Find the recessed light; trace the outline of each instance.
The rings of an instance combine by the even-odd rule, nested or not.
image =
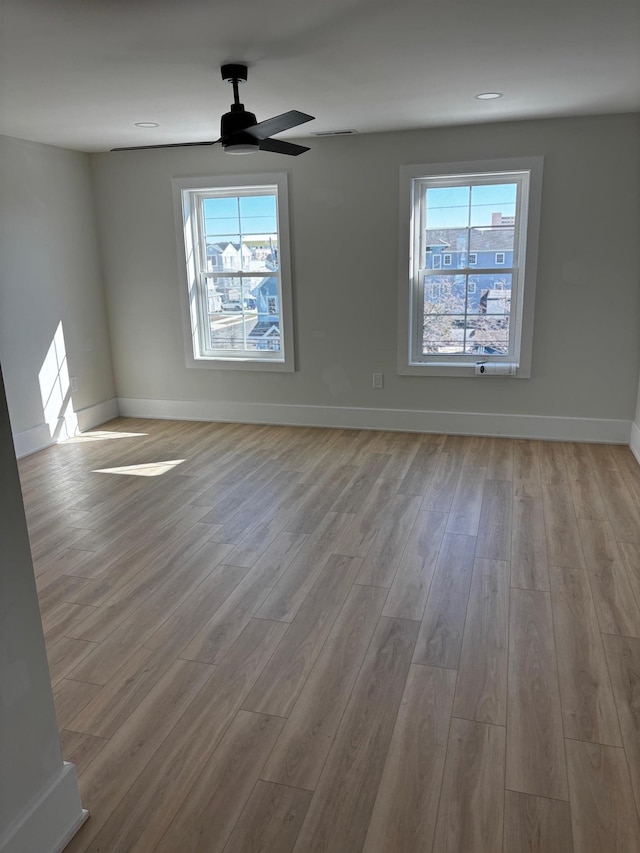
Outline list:
[[[154,122],[137,122],[136,121],[135,126],[142,128],[154,128],[159,126],[159,124]]]
[[[490,100],[497,99],[503,97],[503,93],[495,92],[486,92],[475,95],[475,99],[486,100]]]

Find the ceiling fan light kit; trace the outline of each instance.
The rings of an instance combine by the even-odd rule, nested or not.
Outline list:
[[[255,113],[246,110],[239,97],[239,85],[247,82],[248,66],[241,64],[225,64],[220,67],[223,80],[232,84],[234,99],[229,112],[222,115],[220,138],[214,141],[126,147],[111,149],[115,151],[160,148],[191,147],[201,145],[213,145],[219,142],[226,153],[235,154],[246,154],[258,151],[268,151],[293,156],[297,156],[310,149],[307,147],[272,138],[276,134],[312,120],[313,116],[294,110],[282,114],[258,123]]]

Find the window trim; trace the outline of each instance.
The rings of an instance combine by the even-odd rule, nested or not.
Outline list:
[[[420,250],[418,229],[413,230],[414,196],[414,180],[422,178],[457,178],[462,176],[527,171],[529,175],[526,235],[519,234],[524,282],[521,304],[513,310],[518,312],[516,353],[519,349],[518,367],[515,374],[516,378],[529,378],[531,374],[532,348],[542,186],[543,157],[521,157],[492,160],[410,165],[400,167],[400,234],[399,257],[398,342],[398,371],[399,375],[475,376],[476,361],[509,362],[508,356],[471,357],[466,361],[442,358],[429,362],[418,363],[411,358],[412,331],[419,310],[413,303],[415,291],[412,286],[413,274],[413,259]],[[473,275],[480,274],[480,270],[474,266]]]
[[[292,298],[287,173],[260,173],[239,175],[211,175],[202,177],[172,178],[172,185],[177,247],[178,278],[185,360],[186,366],[190,368],[291,372],[295,371],[293,312]],[[243,355],[236,357],[223,354],[201,355],[197,329],[193,328],[191,318],[191,303],[195,280],[191,281],[188,269],[188,219],[191,213],[188,193],[206,192],[210,190],[245,190],[249,188],[262,188],[274,185],[277,189],[278,244],[281,297],[281,326],[280,330],[282,358],[268,356],[269,350],[257,351],[255,356]],[[211,274],[224,277],[224,265]]]

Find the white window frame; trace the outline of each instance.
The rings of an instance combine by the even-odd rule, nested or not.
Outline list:
[[[469,266],[472,266],[477,265],[477,253],[475,252],[470,252],[468,255],[468,260]]]
[[[477,361],[517,365],[513,377],[530,378],[531,371],[534,315],[541,200],[543,157],[527,157],[492,160],[403,166],[400,170],[400,248],[398,334],[398,374],[405,375],[474,376]],[[419,219],[421,207],[420,196],[427,180],[446,186],[471,180],[475,183],[487,183],[506,178],[519,185],[518,200],[519,221],[515,225],[514,259],[518,260],[518,268],[513,270],[509,353],[505,355],[487,355],[480,358],[474,355],[422,354],[421,345],[423,314],[420,279],[421,273],[422,225]],[[466,270],[458,270],[458,274],[487,272],[469,264]]]
[[[287,173],[264,173],[263,174],[225,175],[173,179],[174,214],[178,249],[178,266],[185,358],[187,367],[263,371],[294,372],[293,320],[289,228]],[[206,299],[206,277],[224,275],[224,263],[213,272],[201,269],[199,252],[193,250],[195,239],[192,217],[196,216],[195,200],[223,191],[230,196],[264,192],[268,189],[275,189],[277,202],[278,252],[280,287],[279,299],[281,351],[264,350],[246,351],[208,349],[202,340],[203,314],[200,306],[204,304],[198,296],[198,283]]]
[[[504,252],[496,252],[495,255],[495,264],[498,265],[504,265],[506,260],[506,253]]]
[[[450,253],[443,253],[442,257],[443,261],[443,266],[451,266],[452,264],[452,254]]]

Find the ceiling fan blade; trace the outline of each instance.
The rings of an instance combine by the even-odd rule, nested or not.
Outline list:
[[[185,143],[164,144],[156,145],[137,146],[127,147],[118,147],[110,150],[113,152],[120,151],[141,150],[186,147],[204,146],[213,145],[221,141],[220,139],[213,141],[209,141]]]
[[[242,131],[258,139],[265,139],[278,133],[315,119],[314,117],[298,111],[293,110],[266,120],[246,128]]]
[[[265,139],[260,142],[259,147],[260,150],[289,155],[297,156],[311,149],[310,148],[282,140],[272,139]]]

